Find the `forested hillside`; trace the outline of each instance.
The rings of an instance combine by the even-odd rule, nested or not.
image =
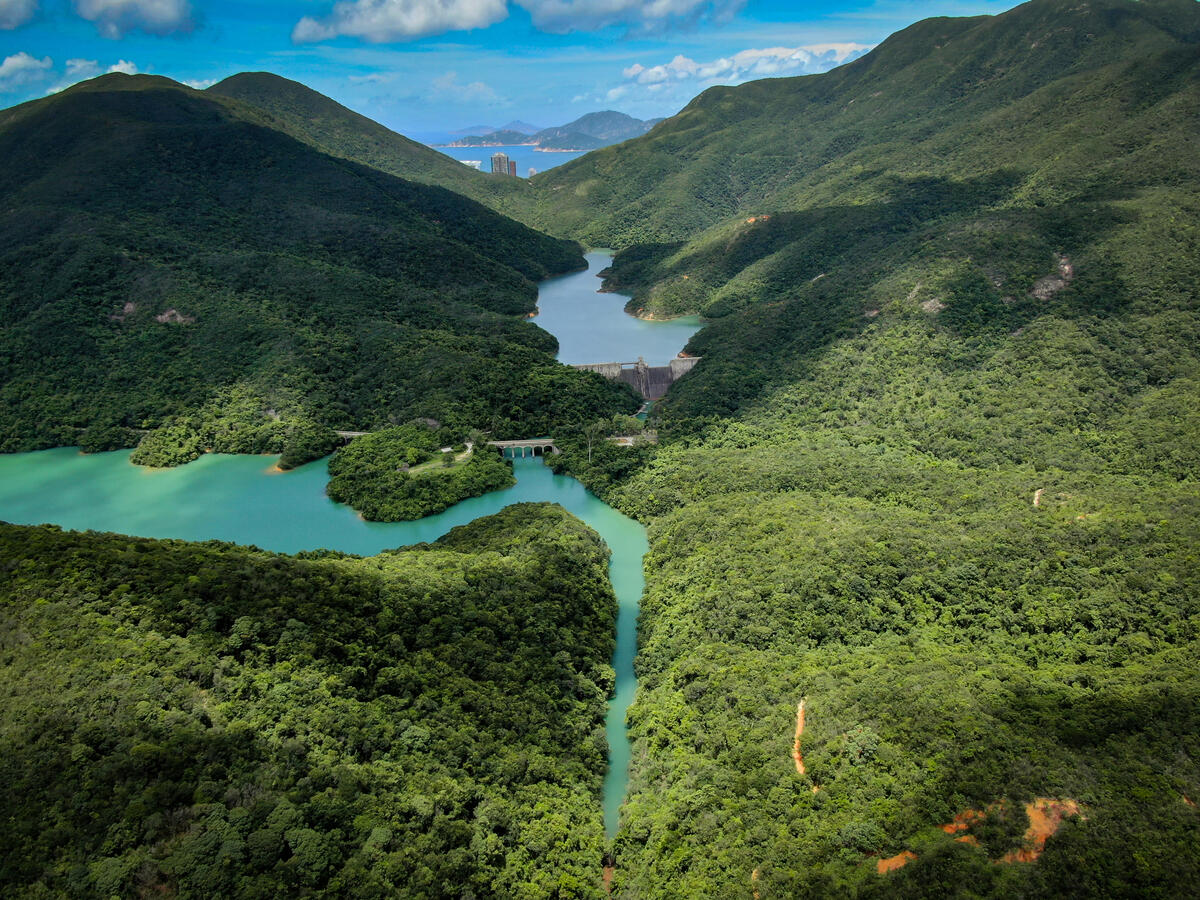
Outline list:
[[[501,197],[527,189],[524,180],[497,179],[461,163],[447,155],[399,134],[304,85],[267,72],[246,72],[229,77],[206,89],[205,94],[222,96],[243,102],[259,111],[270,125],[330,155],[355,161],[408,180],[445,187],[465,196],[496,205]]]
[[[630,406],[628,391],[554,363],[554,339],[521,318],[534,309],[537,279],[583,265],[577,245],[541,235],[460,196],[323,154],[272,127],[251,107],[158,78],[111,75],[0,113],[0,430],[0,448],[10,451],[80,443],[90,449],[131,445],[147,430],[169,424],[146,461],[169,463],[190,459],[196,446],[236,452],[289,451],[287,461],[298,462],[328,453],[333,429],[363,430],[423,416],[457,428],[484,427],[500,435]]]
[[[0,880],[6,897],[285,897],[599,897],[603,839],[599,793],[604,764],[603,712],[610,686],[615,602],[605,572],[607,550],[592,531],[557,507],[527,503],[455,530],[437,542],[364,559],[329,553],[282,556],[226,544],[196,544],[0,525],[0,793],[5,839],[0,849]]]
[[[658,408],[658,448],[578,447],[557,460],[651,529],[639,658],[640,692],[630,714],[635,770],[618,844],[614,897],[1190,897],[1200,876],[1200,669],[1200,489],[1200,301],[1200,6],[1193,2],[1035,2],[998,17],[920,22],[856,62],[824,75],[712,89],[649,136],[577,160],[542,177],[544,222],[591,243],[621,245],[610,283],[633,289],[636,305],[657,312],[702,311],[713,319],[687,348],[704,358]]]

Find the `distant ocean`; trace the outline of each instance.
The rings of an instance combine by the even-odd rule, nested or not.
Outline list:
[[[479,160],[482,171],[491,172],[490,158],[493,153],[502,152],[517,163],[517,174],[521,177],[528,177],[530,168],[542,172],[583,155],[583,152],[557,152],[543,151],[531,146],[500,146],[471,148],[451,147],[440,147],[434,148],[458,160]]]

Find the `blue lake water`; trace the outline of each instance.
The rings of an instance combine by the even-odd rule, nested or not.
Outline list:
[[[539,290],[538,313],[533,321],[557,337],[560,345],[558,360],[568,364],[611,362],[636,362],[640,356],[650,365],[664,365],[682,350],[692,335],[703,326],[700,317],[690,316],[664,321],[646,321],[623,312],[629,297],[618,293],[600,293],[601,282],[597,275],[612,262],[611,254],[595,251],[586,254],[589,270],[543,281]]]

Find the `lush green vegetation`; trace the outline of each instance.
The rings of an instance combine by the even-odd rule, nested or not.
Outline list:
[[[599,796],[605,749],[602,718],[609,687],[615,604],[605,571],[607,551],[596,535],[556,506],[521,505],[455,530],[436,543],[362,559],[325,552],[290,558],[226,544],[190,544],[0,525],[0,694],[0,805],[4,809],[0,877],[5,897],[274,897],[307,895],[373,897],[600,897],[599,862],[604,848]]]
[[[1200,879],[1200,450],[1200,155],[1200,7],[1190,0],[1036,0],[1000,17],[920,22],[861,60],[826,75],[713,89],[646,137],[578,159],[493,202],[573,238],[622,248],[610,279],[654,312],[701,311],[713,321],[688,347],[705,358],[655,409],[659,446],[613,447],[613,386],[548,364],[544,336],[510,317],[528,308],[527,282],[480,262],[475,282],[453,281],[474,330],[446,331],[434,283],[402,310],[427,329],[394,344],[339,317],[349,295],[400,303],[386,272],[325,308],[314,293],[312,327],[287,330],[288,341],[309,341],[322,367],[292,380],[293,356],[240,393],[199,393],[176,411],[207,410],[164,447],[206,446],[239,409],[269,429],[348,423],[351,410],[377,410],[368,427],[432,416],[461,435],[469,426],[553,433],[565,453],[555,461],[651,530],[634,707],[632,786],[616,845],[615,897],[1189,897]],[[584,619],[590,650],[572,644],[579,611],[526,609],[523,584],[592,585],[598,558],[582,551],[543,574],[546,528],[506,545],[505,529],[480,526],[468,555],[450,543],[380,558],[288,560],[242,551],[13,530],[20,540],[95,542],[129,561],[111,586],[58,545],[6,551],[21,617],[4,630],[12,708],[49,711],[3,729],[6,807],[35,810],[5,863],[15,884],[119,892],[124,884],[222,892],[220,853],[250,867],[245,889],[443,892],[538,896],[595,892],[600,831],[593,815],[600,701],[609,684],[599,620]],[[346,611],[308,613],[304,573],[363,572],[384,583],[413,561],[408,622],[423,622],[393,646],[384,607],[347,588]],[[482,679],[436,680],[407,659],[496,660],[493,593],[521,622],[530,665],[494,673],[506,688],[465,706]],[[404,757],[404,778],[373,765],[401,711],[378,705],[380,728],[324,732],[375,702],[389,667],[403,672],[404,715],[448,754]],[[242,715],[268,735],[233,759],[220,742],[166,754],[229,684],[221,725]],[[1023,843],[1023,804],[1040,796],[1079,803],[1035,862],[994,862]],[[46,369],[42,382],[6,382],[9,417],[79,407]],[[359,368],[364,359],[442,360],[453,380],[408,380]],[[227,785],[247,783],[304,811],[303,820],[262,818]],[[296,282],[278,265],[251,288],[289,309]],[[86,418],[91,442],[143,425],[137,416]],[[962,843],[940,828],[968,809],[991,810]],[[290,616],[318,635],[305,657],[291,657]],[[26,327],[48,347],[74,332],[45,317]],[[537,733],[519,732],[526,697],[544,695]],[[395,466],[425,452],[413,436],[385,448]],[[71,257],[46,238],[54,272],[72,279]],[[123,804],[116,833],[86,804]],[[172,706],[159,697],[190,678],[199,686]],[[101,696],[118,724],[93,737]],[[426,616],[444,586],[456,615]],[[908,850],[913,860],[883,875],[876,862]],[[249,760],[283,776],[237,780]],[[155,386],[162,369],[111,369]],[[497,784],[525,799],[494,813]],[[388,829],[378,867],[368,827]],[[349,464],[367,486],[388,474]],[[808,711],[796,762],[797,703]],[[211,332],[207,374],[223,350]],[[150,776],[178,787],[156,795]]]
[[[143,437],[130,458],[136,464],[161,467],[179,465],[192,461],[205,452],[262,454],[281,451],[280,468],[288,469],[329,454],[341,441],[333,430],[296,413],[281,415],[268,407],[265,401],[240,385],[218,392],[215,398],[193,414],[174,417],[171,424],[158,428]],[[94,449],[85,443],[84,450]]]
[[[129,445],[148,431],[167,425],[168,432],[149,438],[142,459],[159,464],[184,461],[207,446],[284,452],[296,463],[328,450],[328,429],[368,430],[425,416],[457,428],[482,427],[508,437],[549,430],[554,423],[625,410],[634,402],[620,387],[556,364],[554,339],[521,317],[534,310],[537,279],[583,265],[577,244],[540,235],[454,193],[404,180],[318,151],[265,124],[264,113],[237,101],[191,90],[162,78],[111,75],[0,114],[0,361],[0,449],[12,451],[81,443],[92,449]]]
[[[515,483],[509,464],[487,447],[474,447],[471,452],[460,446],[448,454],[440,453],[437,433],[417,424],[392,428],[355,438],[329,462],[330,481],[326,491],[331,499],[350,505],[370,521],[397,521],[418,519],[441,511],[464,499],[507,487]]]
[[[640,692],[630,713],[634,776],[617,843],[616,897],[1187,897],[1200,877],[1200,719],[1200,560],[1200,353],[1200,173],[1194,147],[1200,104],[1200,7],[1191,2],[1114,3],[1032,2],[998,18],[920,22],[859,61],[827,75],[710,90],[650,135],[546,173],[543,221],[586,241],[621,245],[610,280],[652,311],[700,311],[713,320],[687,348],[704,359],[655,409],[661,444],[629,451],[564,437],[557,462],[651,529],[639,656]],[[1036,862],[993,863],[1021,840],[1021,805],[1039,796],[1080,802]],[[996,814],[973,830],[976,847],[941,831],[958,813],[1002,801],[1014,820]],[[798,704],[807,709],[800,774],[792,756]],[[876,862],[908,849],[917,857],[898,871],[879,875]]]
[[[1002,17],[930,18],[892,36],[867,56],[823,75],[757,81],[735,87],[711,87],[645,137],[591,153],[537,176],[533,201],[523,217],[596,246],[617,247],[695,241],[706,229],[765,214],[850,207],[889,200],[897,183],[922,178],[977,180],[1007,169],[1021,176],[1010,192],[1014,206],[1052,206],[1084,196],[1102,200],[1157,186],[1176,187],[1194,182],[1197,164],[1191,141],[1195,126],[1197,8],[1194,0],[1099,0],[1085,6],[1065,0],[1035,0]],[[723,285],[710,283],[693,291],[703,298]]]
[[[253,72],[233,75],[207,89],[205,93],[234,99],[258,110],[268,124],[330,155],[351,160],[408,180],[445,187],[465,196],[500,207],[505,197],[527,191],[525,179],[497,179],[463,164],[445,154],[398,134],[301,84],[267,72]]]

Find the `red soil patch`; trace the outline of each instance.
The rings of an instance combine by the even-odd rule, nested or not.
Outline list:
[[[877,861],[877,873],[884,874],[899,869],[906,865],[911,861],[917,858],[916,854],[911,851],[905,850],[895,856]]]
[[[1022,862],[1033,862],[1042,854],[1047,840],[1057,832],[1066,818],[1078,817],[1082,816],[1079,804],[1071,799],[1057,800],[1050,798],[1037,798],[1025,806],[1030,823],[1024,837],[1024,846],[1008,853],[999,861],[1003,863]]]
[[[615,867],[612,865],[604,865],[602,877],[606,893],[611,896],[611,885],[613,880]]]
[[[1083,817],[1078,801],[1069,799],[1037,798],[1024,806],[1030,823],[1024,835],[1023,846],[1006,854],[1001,858],[992,861],[996,864],[1027,863],[1036,861],[1044,851],[1046,841],[1057,832],[1066,818]],[[949,835],[957,835],[953,840],[973,846],[980,846],[975,835],[963,834],[974,823],[986,818],[988,811],[1002,805],[1004,800],[990,805],[984,810],[967,809],[960,813],[949,823],[939,826],[943,832]],[[877,871],[881,874],[899,869],[918,856],[911,851],[904,851],[895,857],[877,860]],[[1185,796],[1184,801],[1190,805],[1195,805]]]
[[[956,834],[966,831],[972,824],[985,818],[987,812],[978,810],[968,809],[955,816],[951,822],[940,826],[941,830],[947,834]]]

